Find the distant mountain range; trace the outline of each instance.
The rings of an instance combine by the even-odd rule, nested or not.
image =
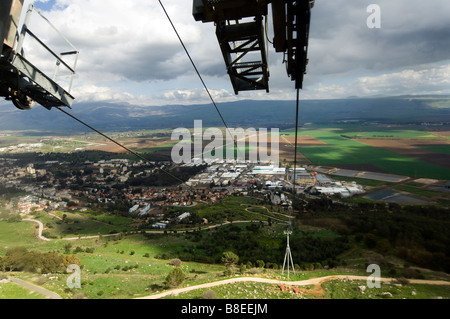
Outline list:
[[[330,100],[306,100],[300,102],[300,123],[328,123],[340,121],[351,121],[355,120],[403,123],[416,122],[450,122],[450,96],[400,96],[396,97],[354,98]],[[223,123],[212,104],[183,106],[177,105],[144,107],[125,104],[99,103],[75,103],[72,110],[67,110],[72,114],[95,128],[105,131],[121,131],[147,129],[158,129],[182,127],[193,127],[194,120],[203,120],[203,126],[223,127]],[[241,101],[217,104],[225,120],[230,127],[293,127],[295,122],[295,101],[268,101],[245,100]],[[83,126],[56,109],[49,111],[42,107],[38,106],[29,111],[19,111],[12,105],[1,103],[0,108],[0,131],[11,130],[33,130],[53,132],[66,132],[87,131],[88,129]]]

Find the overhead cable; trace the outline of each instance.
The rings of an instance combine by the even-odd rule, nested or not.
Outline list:
[[[139,158],[145,162],[150,162],[149,160],[138,153],[128,148],[122,144],[98,130],[71,114],[64,110],[59,107],[55,107],[63,113],[67,115],[78,122],[92,130],[110,141],[134,155]],[[158,167],[158,169],[165,173],[171,177],[179,181],[184,184],[185,184],[185,182],[179,178],[165,170]]]
[[[213,97],[196,65],[182,39],[178,31],[168,13],[164,5],[161,0],[158,0],[166,16],[174,31],[182,46],[192,65],[200,80],[212,103],[221,119],[221,120],[230,136],[233,137],[228,126],[217,105]],[[238,142],[234,141],[235,147],[239,153],[239,148],[237,147],[237,143]]]

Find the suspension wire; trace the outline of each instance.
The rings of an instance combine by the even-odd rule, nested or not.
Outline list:
[[[189,52],[171,19],[162,2],[159,0],[159,2],[163,10],[171,25],[179,40],[191,63],[211,101],[222,121],[229,135],[232,136],[229,128],[218,107],[204,81],[198,69]],[[144,161],[150,163],[149,160],[138,153],[128,148],[90,125],[64,110],[59,107],[55,107],[60,111],[98,134],[122,148],[132,154]],[[158,169],[192,189],[192,187],[186,184],[186,182],[177,177],[170,173],[165,170],[158,167]],[[239,153],[239,149],[237,145],[237,141],[233,140],[236,148]]]
[[[301,89],[297,88],[296,107],[296,119],[295,140],[294,161],[293,187],[293,205],[296,198],[297,193],[296,190],[296,180],[297,158],[298,138],[299,117],[299,110],[300,94],[300,90]]]
[[[207,93],[218,113],[223,123],[228,130],[228,126],[225,121],[220,111],[204,81],[198,69],[182,39],[178,32],[167,11],[166,11],[165,7],[161,1],[162,0],[158,0],[163,10],[173,29],[181,44],[191,63],[193,67],[204,87]]]
[[[78,122],[92,130],[98,134],[105,138],[134,155],[139,158],[145,162],[150,163],[150,161],[149,160],[138,153],[128,148],[122,144],[116,141],[110,137],[98,130],[71,114],[64,110],[59,107],[55,107],[63,113],[67,115]],[[179,181],[187,186],[191,188],[191,187],[184,182],[184,181],[170,173],[165,170],[158,167],[158,169],[165,173],[171,177]]]
[[[265,15],[265,33],[267,41],[271,44],[275,44],[274,43],[271,39],[270,41],[269,34],[268,21],[268,17],[269,16]]]
[[[221,113],[204,80],[189,52],[182,39],[178,31],[168,13],[164,5],[161,0],[158,0],[162,9],[164,12],[175,33],[181,44],[192,65],[200,80],[211,101],[217,112],[229,135],[232,137],[229,127]],[[234,145],[239,153],[239,149],[236,141],[233,138],[234,142]]]

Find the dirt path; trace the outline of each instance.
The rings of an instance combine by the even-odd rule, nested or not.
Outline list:
[[[366,281],[369,277],[360,276],[336,275],[334,276],[328,276],[319,278],[315,278],[301,281],[283,281],[271,279],[254,277],[245,277],[229,279],[205,284],[195,286],[176,289],[164,292],[159,294],[138,298],[136,299],[158,299],[172,295],[176,295],[194,290],[200,289],[241,282],[254,282],[271,284],[276,285],[303,286],[314,285],[314,288],[310,290],[303,290],[303,292],[307,292],[308,295],[313,295],[319,298],[325,294],[325,291],[321,285],[327,281],[339,279],[356,280]],[[450,282],[446,281],[441,281],[419,280],[411,279],[409,283],[417,284],[440,285],[450,285]],[[385,282],[390,282],[396,280],[395,278],[380,278],[380,281]]]
[[[42,232],[44,227],[42,223],[43,222],[37,221],[39,220],[29,219],[23,219],[23,221],[33,222],[38,224],[38,231],[37,235],[38,239],[45,241],[49,241],[51,240],[42,236]]]
[[[11,278],[7,278],[14,283],[27,289],[38,293],[43,295],[47,298],[52,299],[61,299],[63,298],[59,295],[53,292],[39,286],[35,285],[23,280],[16,278]]]
[[[195,228],[191,229],[187,229],[181,230],[173,229],[169,229],[165,231],[145,231],[146,234],[165,234],[165,233],[169,234],[174,233],[180,234],[188,232],[197,231],[199,228]],[[245,223],[256,223],[256,221],[252,221],[235,221],[229,222],[229,221],[218,224],[207,226],[200,229],[202,231],[215,228],[222,227],[227,225]],[[85,239],[90,239],[99,238],[99,235],[95,235],[91,236],[86,236],[66,238],[62,238],[61,240],[71,241]],[[100,235],[103,237],[109,237],[118,236],[122,233],[117,233],[115,234],[110,234]],[[132,234],[140,234],[140,231],[131,231],[126,234],[134,235]],[[267,222],[262,221],[266,224]]]
[[[246,207],[245,210],[246,212],[259,215],[270,218],[277,221],[284,223],[288,223],[288,221],[287,220],[283,220],[273,216],[266,215],[262,213],[255,212],[250,209],[253,207],[261,207],[261,206],[257,206],[253,205],[250,207]],[[267,213],[269,214],[271,213],[279,215],[288,218],[293,219],[296,217],[291,216],[276,212],[270,212],[268,208],[264,206],[263,205],[262,208],[266,209]],[[241,204],[241,206],[246,206],[245,204]]]

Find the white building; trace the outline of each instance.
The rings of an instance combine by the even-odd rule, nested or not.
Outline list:
[[[153,223],[152,228],[165,229],[167,227],[167,223],[161,222],[159,222],[154,224]]]
[[[131,209],[130,207],[129,212],[130,214],[136,212],[139,208],[140,207],[137,203],[137,205],[134,205]]]
[[[273,165],[268,165],[270,166],[257,166],[253,168],[252,174],[255,175],[283,175],[286,173],[286,169],[285,168],[281,168],[277,166]]]
[[[337,196],[335,195],[341,196],[345,198],[350,197],[354,195],[361,194],[365,192],[363,187],[359,185],[355,184],[353,184],[350,186],[343,186],[340,182],[338,185],[327,187],[315,187],[314,186],[313,191],[315,190],[317,193],[329,196]]]
[[[151,207],[152,206],[148,205],[146,207],[142,209],[139,213],[139,216],[143,216],[147,214]]]
[[[185,213],[184,213],[179,216],[178,217],[178,218],[180,221],[184,219],[189,217],[190,215],[191,214],[187,212]]]

